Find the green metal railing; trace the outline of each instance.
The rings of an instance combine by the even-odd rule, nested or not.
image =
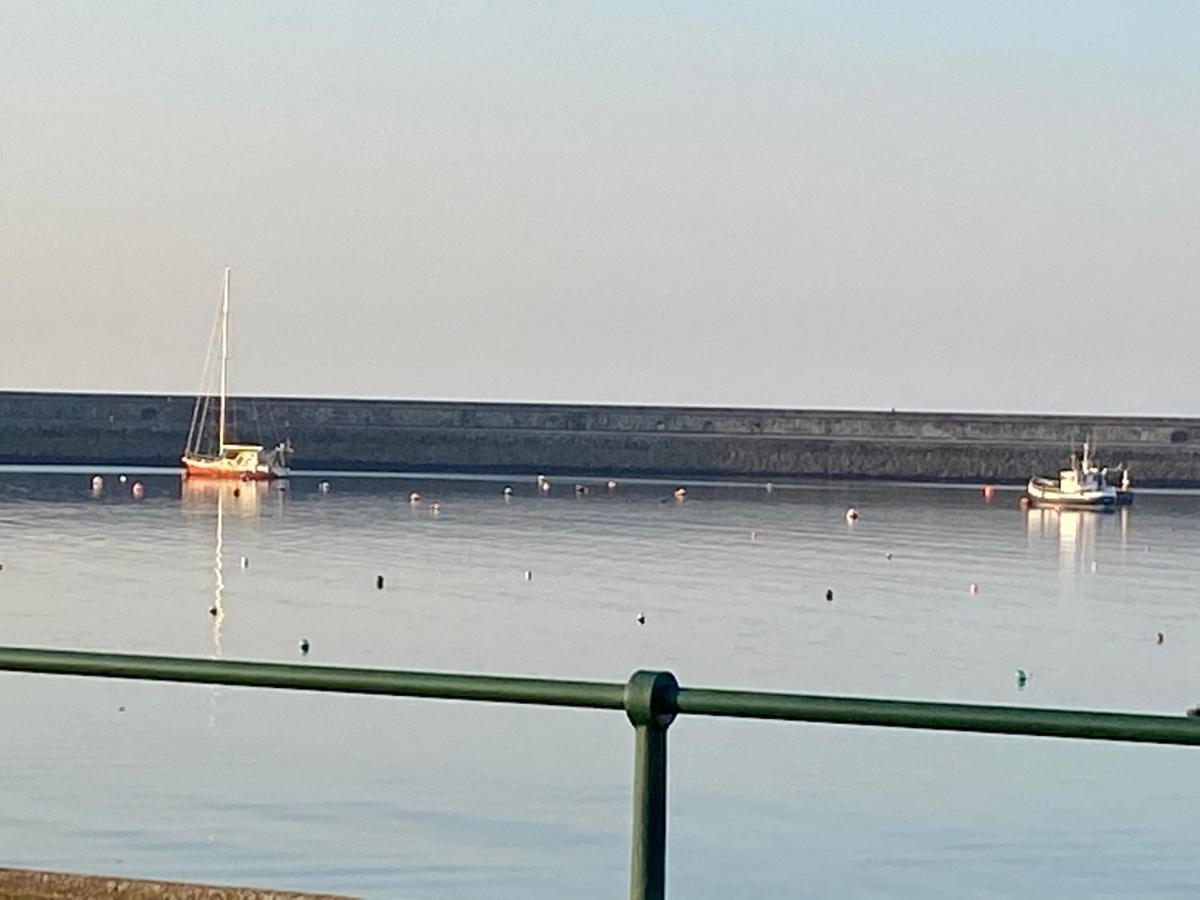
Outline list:
[[[667,731],[676,716],[681,714],[899,728],[1200,746],[1200,723],[1186,717],[874,699],[680,687],[670,672],[638,671],[624,684],[617,683],[299,665],[0,647],[0,670],[35,673],[501,703],[616,710],[624,710],[635,731],[631,873],[630,897],[634,900],[659,900],[666,895]]]

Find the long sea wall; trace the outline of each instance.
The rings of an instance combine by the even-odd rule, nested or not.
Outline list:
[[[1098,444],[1105,463],[1126,462],[1139,485],[1200,486],[1200,419],[767,409],[239,397],[230,400],[232,438],[270,444],[287,436],[294,445],[296,470],[355,470],[573,474],[583,476],[657,476],[675,478],[813,478],[1020,483],[1034,473],[1056,472],[1074,445],[1087,438]],[[0,464],[55,464],[177,466],[193,414],[193,396],[0,392]]]

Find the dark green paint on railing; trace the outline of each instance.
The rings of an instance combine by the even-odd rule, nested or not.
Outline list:
[[[0,647],[0,670],[20,672],[486,702],[616,710],[624,710],[635,731],[634,798],[630,896],[636,900],[657,900],[665,895],[667,732],[676,715],[696,715],[866,726],[1179,745],[1200,745],[1200,723],[1190,718],[1122,713],[774,693],[680,687],[670,672],[638,671],[624,684],[618,683],[250,662]]]
[[[360,694],[623,710],[624,706],[624,684],[546,679],[270,663],[0,647],[0,670],[54,674]]]
[[[677,699],[677,713],[682,714],[962,732],[1181,745],[1200,745],[1200,721],[1183,717],[1077,710],[879,699],[707,689],[680,688]]]

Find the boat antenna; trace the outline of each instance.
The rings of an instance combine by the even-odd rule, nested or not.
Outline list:
[[[227,266],[224,270],[222,312],[222,352],[220,378],[219,447],[219,453],[223,455],[225,444],[228,347],[228,325],[230,282],[231,269]]]

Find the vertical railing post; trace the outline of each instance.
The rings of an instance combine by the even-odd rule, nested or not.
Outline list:
[[[665,896],[666,868],[667,785],[667,730],[675,717],[678,683],[670,672],[639,670],[632,675],[625,687],[624,704],[627,715],[635,730],[635,753],[630,894],[631,900],[662,900]]]

